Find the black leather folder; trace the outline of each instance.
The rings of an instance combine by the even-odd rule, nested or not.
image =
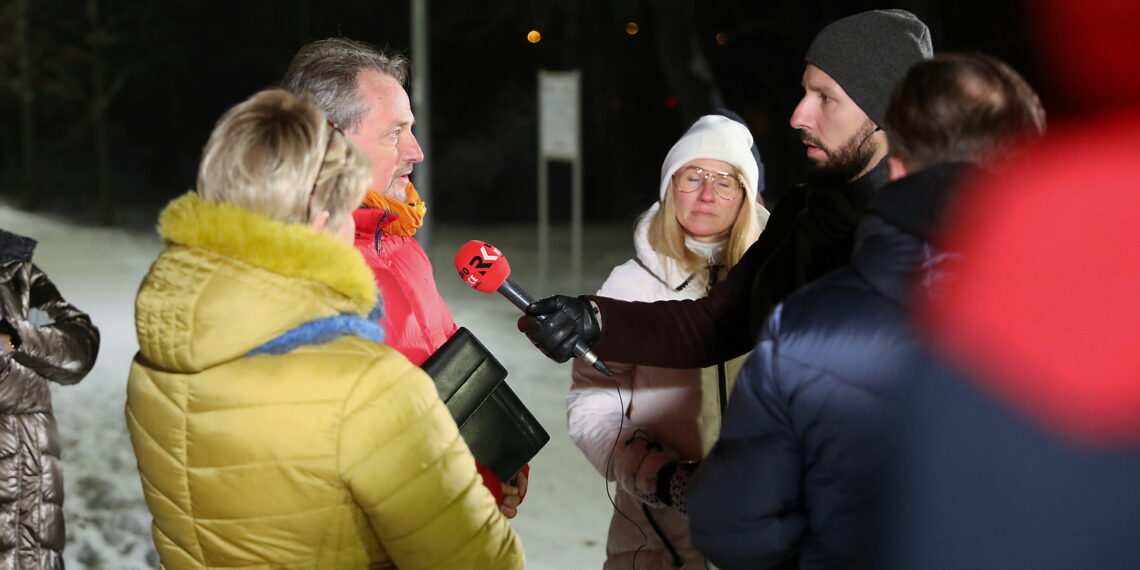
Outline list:
[[[445,402],[463,437],[477,461],[492,471],[504,482],[509,481],[524,465],[528,463],[549,440],[549,434],[529,411],[505,381],[507,371],[469,330],[461,327],[449,340],[425,361],[421,367],[433,378],[441,399]]]

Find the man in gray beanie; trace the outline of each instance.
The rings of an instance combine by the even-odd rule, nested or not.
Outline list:
[[[891,135],[890,179],[868,206],[859,228],[850,263],[788,296],[771,314],[761,341],[738,374],[715,448],[705,457],[686,495],[693,546],[722,570],[771,568],[799,557],[799,570],[878,568],[882,508],[898,495],[890,482],[895,459],[903,452],[894,445],[892,434],[909,433],[898,419],[923,370],[917,331],[908,318],[917,304],[939,298],[961,256],[934,239],[961,180],[971,171],[1016,152],[1024,142],[1041,136],[1045,117],[1037,95],[1022,77],[1002,62],[981,54],[944,54],[912,66],[894,91],[885,123]],[[941,567],[978,568],[1040,567],[1014,564],[979,565],[961,561]],[[924,556],[925,564],[903,564],[900,569],[939,566],[937,557]],[[942,519],[941,512],[921,519]],[[958,497],[977,498],[966,491]]]
[[[803,82],[805,94],[791,118],[791,126],[799,130],[813,168],[811,184],[793,187],[776,205],[765,230],[724,280],[713,287],[706,298],[694,301],[626,302],[595,296],[581,297],[553,296],[531,304],[517,325],[550,358],[561,363],[574,356],[575,346],[588,346],[601,359],[677,368],[704,366],[734,358],[752,349],[771,308],[801,286],[847,263],[853,248],[855,225],[876,190],[887,182],[887,138],[881,127],[891,90],[910,65],[932,55],[929,29],[911,13],[899,10],[863,12],[831,23],[818,34],[808,51]]]
[[[931,57],[932,52],[928,28],[910,13],[900,10],[877,10],[846,17],[827,26],[814,39],[805,57],[806,64],[802,82],[805,94],[793,113],[790,123],[799,132],[813,166],[812,181],[824,185],[842,184],[863,175],[880,163],[887,153],[886,133],[882,129],[890,92],[914,62]]]

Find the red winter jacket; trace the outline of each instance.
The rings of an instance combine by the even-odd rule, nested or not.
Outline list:
[[[355,245],[373,272],[383,298],[385,315],[380,322],[386,333],[386,343],[401,353],[418,367],[458,329],[451,313],[438,291],[434,278],[432,265],[424,249],[414,238],[390,235],[383,232],[382,228],[395,219],[393,214],[381,209],[362,207],[354,211],[355,233]],[[478,462],[477,466],[485,484],[501,505],[503,499],[500,479]]]
[[[418,367],[458,329],[451,313],[437,289],[430,260],[421,245],[412,237],[393,236],[381,231],[394,217],[384,210],[361,207],[354,211],[355,231],[355,245],[373,272],[383,297],[385,316],[380,322],[386,332],[385,342],[400,352]]]

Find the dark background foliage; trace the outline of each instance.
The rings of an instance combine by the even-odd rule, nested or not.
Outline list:
[[[946,2],[902,0],[891,5],[855,1],[791,0],[756,2],[737,0],[501,0],[494,2],[430,1],[431,213],[441,221],[525,221],[535,219],[537,173],[536,74],[538,69],[582,69],[583,186],[587,221],[630,219],[656,196],[658,171],[665,152],[693,119],[718,107],[731,108],[747,119],[765,160],[769,200],[802,176],[803,153],[786,122],[801,94],[802,55],[814,34],[829,21],[870,7],[909,8],[930,25],[936,50],[983,51],[1007,60],[1041,90],[1048,108],[1051,99],[1032,56],[1030,27],[1018,3],[1007,0]],[[150,224],[162,203],[194,186],[198,155],[214,122],[226,108],[279,80],[293,53],[307,41],[341,35],[408,52],[411,39],[410,1],[294,0],[3,0],[0,12],[0,138],[0,195],[24,207],[51,210],[97,223]],[[569,167],[553,163],[552,217],[568,219]],[[527,31],[542,31],[540,44],[526,42]],[[636,36],[626,32],[629,22],[639,25]],[[425,64],[413,61],[413,74]]]

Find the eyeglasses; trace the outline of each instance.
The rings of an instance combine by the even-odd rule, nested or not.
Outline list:
[[[325,149],[321,157],[320,163],[309,194],[306,219],[312,221],[312,203],[323,169],[324,164],[333,141],[334,135],[341,131],[330,122],[329,136],[326,142]]]
[[[718,197],[727,200],[735,200],[743,194],[743,185],[738,176],[732,173],[708,170],[694,166],[690,166],[677,171],[673,176],[674,187],[681,193],[690,193],[700,190],[706,182],[710,183],[713,190]]]

